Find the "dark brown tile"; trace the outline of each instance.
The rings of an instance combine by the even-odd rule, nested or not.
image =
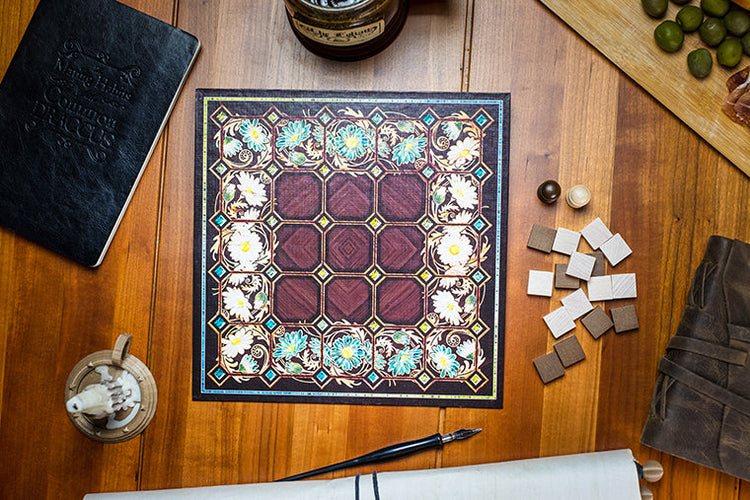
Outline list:
[[[585,354],[576,336],[574,335],[554,344],[553,347],[558,356],[563,367],[567,368],[585,359]]]
[[[610,312],[616,333],[620,333],[637,329],[639,328],[639,324],[635,308],[633,304],[611,309]]]
[[[556,236],[556,230],[539,224],[533,224],[533,226],[527,243],[527,247],[547,253],[550,253]]]
[[[555,352],[551,352],[534,360],[533,363],[543,383],[547,384],[563,376],[565,373],[563,366],[558,356]]]
[[[589,332],[594,339],[597,339],[613,327],[613,322],[604,310],[600,306],[596,306],[593,310],[581,319],[581,321],[584,326]]]

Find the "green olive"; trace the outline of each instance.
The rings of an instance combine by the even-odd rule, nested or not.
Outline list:
[[[700,0],[700,6],[707,15],[720,18],[727,14],[729,10],[730,6],[730,0]]]
[[[703,20],[703,11],[698,7],[693,5],[689,5],[684,7],[677,13],[676,18],[677,23],[681,26],[684,32],[688,33],[696,31],[700,26]]]
[[[750,16],[745,10],[730,10],[723,19],[726,28],[729,33],[735,36],[740,37],[744,36],[750,29]]]
[[[722,20],[714,17],[708,17],[701,25],[699,29],[699,34],[702,41],[707,45],[711,47],[717,46],[724,40],[727,32]]]
[[[684,34],[681,27],[676,22],[667,20],[659,24],[654,31],[654,37],[657,44],[662,50],[669,52],[675,52],[681,48],[684,38]]]
[[[741,38],[741,43],[743,50],[743,51],[746,55],[750,55],[750,33],[747,34]]]
[[[641,0],[642,6],[645,12],[650,16],[654,18],[659,18],[663,17],[667,9],[668,0]]]
[[[730,68],[736,67],[742,58],[743,50],[740,40],[735,38],[727,38],[719,45],[716,52],[717,60],[721,65]]]
[[[710,52],[704,48],[699,48],[690,52],[687,57],[687,62],[690,73],[697,78],[704,78],[710,74],[713,61]]]

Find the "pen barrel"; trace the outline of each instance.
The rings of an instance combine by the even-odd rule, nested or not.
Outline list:
[[[422,450],[442,446],[441,434],[435,434],[425,438],[397,444],[383,448],[353,459],[354,463],[353,465],[357,465],[388,460],[415,453]]]
[[[428,437],[386,447],[358,457],[338,463],[278,480],[279,481],[290,481],[302,479],[354,466],[397,458],[406,455],[411,454],[426,449],[442,446],[442,439],[440,434],[435,434]]]

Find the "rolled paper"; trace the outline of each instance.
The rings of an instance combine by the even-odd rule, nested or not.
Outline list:
[[[360,500],[397,499],[454,500],[458,498],[531,499],[577,500],[583,498],[590,500],[641,500],[637,468],[630,449],[618,450],[460,467],[411,471],[377,473],[330,480],[312,480],[298,481],[120,493],[90,494],[85,496],[84,500],[127,500],[136,498],[151,499],[209,500],[216,499],[228,500],[253,498],[257,500],[300,497],[309,500],[350,500],[355,498],[355,489]]]

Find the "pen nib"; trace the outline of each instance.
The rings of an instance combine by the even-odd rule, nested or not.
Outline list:
[[[445,434],[441,436],[443,444],[456,440],[462,440],[470,437],[478,433],[483,429],[480,428],[478,429],[460,429],[452,433]]]

